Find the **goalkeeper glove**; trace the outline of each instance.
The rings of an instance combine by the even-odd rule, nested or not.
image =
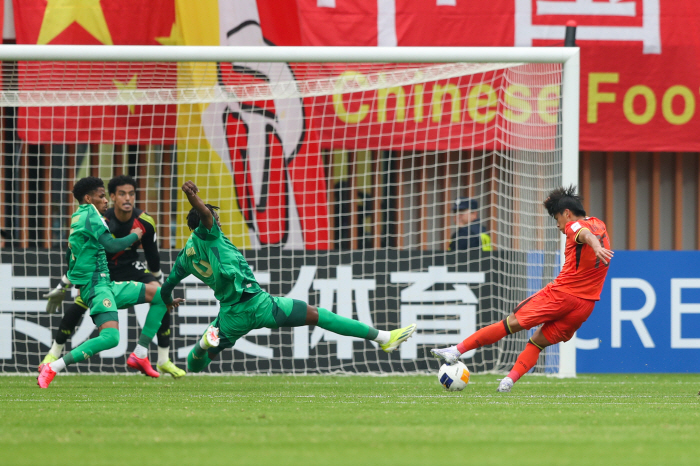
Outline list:
[[[164,283],[164,278],[165,280],[164,274],[160,271],[154,271],[156,272],[151,272],[151,273],[154,277],[158,279],[158,280],[161,285]]]
[[[57,313],[65,297],[65,291],[71,284],[67,277],[64,275],[59,282],[59,284],[51,291],[42,297],[48,300],[46,307],[46,312],[50,314]]]

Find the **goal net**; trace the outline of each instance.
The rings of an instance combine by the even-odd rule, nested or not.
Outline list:
[[[438,371],[429,348],[456,344],[477,329],[505,318],[517,304],[555,277],[560,267],[561,236],[541,205],[550,189],[577,180],[578,57],[576,49],[324,49],[209,47],[100,47],[96,48],[55,47],[9,48],[4,53],[1,105],[3,154],[0,158],[0,210],[3,222],[0,276],[0,372],[31,373],[49,350],[62,314],[47,315],[42,297],[64,274],[70,215],[77,206],[70,189],[84,176],[100,176],[105,182],[121,173],[133,176],[137,184],[136,207],[148,213],[155,223],[163,273],[167,274],[189,234],[185,218],[190,206],[179,188],[185,180],[195,181],[205,202],[221,207],[222,230],[244,254],[262,288],[274,295],[293,297],[385,330],[417,322],[418,332],[393,354],[385,354],[372,342],[340,336],[317,327],[254,329],[208,367],[212,373],[394,373]],[[219,311],[212,291],[191,275],[175,291],[187,300],[172,316],[170,358],[182,368],[189,350]],[[134,347],[149,306],[119,311],[121,344],[67,370],[77,372],[126,372],[125,360]],[[509,371],[529,336],[524,332],[464,355],[464,362],[475,373]],[[535,373],[558,373],[562,365],[557,344],[543,352]],[[64,353],[96,334],[87,313],[66,345]],[[67,294],[64,310],[73,302]]]

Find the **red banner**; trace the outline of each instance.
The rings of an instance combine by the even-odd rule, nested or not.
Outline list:
[[[462,148],[489,149],[499,147],[504,139],[521,149],[551,149],[558,119],[559,85],[544,85],[531,77],[538,76],[531,64],[514,70],[501,70],[459,77],[369,91],[353,91],[353,87],[369,81],[364,71],[351,65],[335,73],[340,77],[337,89],[343,88],[346,92],[327,97],[316,98],[311,108],[314,119],[320,123],[322,146],[327,149],[343,148],[352,150],[365,149],[433,151],[438,150],[450,151]],[[422,73],[421,66],[412,65],[415,69],[398,71],[387,66],[382,69],[383,76],[394,73]],[[549,82],[559,74],[553,72]],[[498,111],[503,114],[497,122]],[[374,67],[375,80],[378,69]]]
[[[174,0],[153,0],[146,2],[135,0],[70,1],[56,2],[40,0],[14,0],[14,7],[17,44],[133,45],[176,44],[171,33],[175,19]],[[20,107],[18,128],[21,139],[31,143],[73,143],[82,142],[105,143],[172,144],[176,139],[176,105],[84,106]],[[134,91],[151,88],[174,88],[177,82],[176,65],[145,63],[102,64],[42,62],[21,62],[19,66],[19,91],[49,90],[78,91],[87,88],[108,91]]]
[[[572,19],[577,20],[577,43],[581,48],[581,83],[580,146],[582,150],[613,151],[697,151],[696,134],[700,127],[700,109],[697,104],[700,93],[700,73],[695,58],[700,51],[700,35],[696,26],[700,16],[700,2],[692,0],[629,0],[607,1],[579,0],[493,0],[486,2],[455,0],[358,0],[351,2],[336,0],[297,0],[302,45],[435,46],[563,46],[565,22]],[[350,123],[346,123],[345,130],[360,131]],[[380,131],[380,126],[367,126],[366,131]]]

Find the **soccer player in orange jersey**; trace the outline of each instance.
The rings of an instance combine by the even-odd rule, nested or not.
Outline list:
[[[600,296],[610,260],[613,256],[604,222],[594,217],[587,217],[580,198],[576,193],[575,185],[568,188],[561,187],[552,191],[544,202],[544,206],[557,223],[557,227],[566,237],[565,263],[557,278],[542,289],[519,304],[507,318],[479,330],[456,346],[430,350],[434,356],[450,364],[455,363],[463,353],[498,341],[508,335],[543,324],[532,336],[507,377],[501,380],[498,392],[509,392],[514,384],[537,363],[540,352],[547,346],[570,340],[578,328],[587,320]]]

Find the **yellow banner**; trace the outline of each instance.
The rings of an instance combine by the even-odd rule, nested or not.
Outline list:
[[[231,172],[220,156],[212,147],[205,134],[205,129],[202,122],[202,115],[211,104],[189,104],[178,106],[178,178],[180,187],[187,180],[193,181],[200,189],[200,196],[205,202],[221,207],[220,216],[223,232],[237,247],[242,249],[250,247],[248,229],[239,210]],[[176,0],[177,25],[180,34],[179,45],[219,45],[219,6],[217,0]],[[215,65],[211,63],[191,64],[180,64],[178,71],[178,88],[194,88],[193,76],[197,77],[196,86],[215,86],[217,78]],[[191,207],[185,196],[181,194],[178,201],[177,247],[182,248],[190,233],[186,223],[186,216]]]

